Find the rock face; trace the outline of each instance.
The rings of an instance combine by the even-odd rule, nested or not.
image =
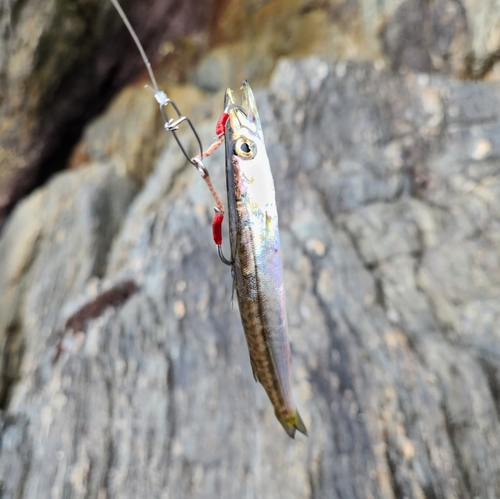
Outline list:
[[[170,94],[192,118],[207,146],[222,108],[222,93],[210,100],[198,88],[213,92],[237,78],[272,82],[257,97],[276,186],[283,251],[296,399],[311,436],[292,441],[285,435],[261,386],[254,383],[236,303],[231,307],[231,272],[219,261],[211,240],[212,201],[202,180],[162,129],[154,100],[139,84],[127,88],[85,132],[74,148],[83,126],[137,70],[141,63],[119,19],[107,1],[13,1],[0,4],[0,226],[0,317],[0,496],[7,498],[57,497],[72,498],[138,497],[485,498],[500,497],[500,246],[500,89],[497,84],[460,82],[449,75],[494,76],[500,45],[497,0],[329,0],[226,0],[219,2],[123,1],[148,51],[153,54],[163,40],[191,33],[192,38],[159,47],[169,65],[157,72],[170,84],[189,78],[199,87],[178,87]],[[223,151],[219,150],[206,162],[219,193],[225,190]],[[65,166],[70,166],[23,200],[6,219],[19,197]],[[278,57],[322,54],[299,62]],[[181,129],[181,139],[197,152],[191,136]],[[341,57],[373,62],[330,62]]]
[[[492,75],[498,79],[500,44],[500,15],[497,0],[233,0],[208,1],[122,0],[139,36],[153,60],[163,59],[166,64],[164,72],[169,83],[183,83],[188,79],[206,91],[215,92],[229,85],[236,86],[243,78],[266,85],[278,58],[283,56],[298,57],[315,54],[332,59],[369,60],[403,71],[428,71],[478,78]],[[106,106],[114,92],[136,75],[142,64],[129,36],[108,0],[4,0],[0,5],[0,28],[2,43],[0,53],[0,225],[18,200],[48,179],[53,173],[66,167],[66,162],[86,123]]]
[[[497,326],[500,315],[499,231],[500,91],[493,83],[464,83],[439,76],[403,76],[375,69],[371,64],[328,62],[315,58],[299,62],[281,61],[266,92],[257,93],[267,147],[274,173],[281,228],[296,399],[311,436],[293,441],[284,434],[260,385],[254,384],[236,304],[231,308],[231,273],[220,263],[210,239],[211,199],[204,184],[171,139],[156,163],[155,171],[138,191],[120,162],[99,164],[61,174],[19,204],[0,236],[0,333],[3,363],[0,462],[3,497],[162,497],[463,498],[500,496],[500,339]],[[224,190],[223,152],[218,150],[206,163],[220,192]],[[199,126],[201,137],[212,138],[215,114]]]

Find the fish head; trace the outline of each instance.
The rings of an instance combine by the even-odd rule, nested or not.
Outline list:
[[[232,90],[228,88],[225,95],[225,111],[228,115],[225,127],[227,153],[232,156],[232,161],[246,162],[258,159],[259,156],[266,156],[265,148],[261,124],[254,96],[250,86],[245,80],[242,84],[242,98],[241,105],[236,104]]]
[[[274,183],[263,137],[261,124],[253,92],[245,80],[242,86],[242,98],[241,105],[236,104],[231,89],[226,90],[225,103],[225,111],[228,115],[225,127],[226,167],[226,174],[228,193],[228,199],[235,197],[245,200],[247,208],[260,216],[265,221],[267,215],[276,216]]]

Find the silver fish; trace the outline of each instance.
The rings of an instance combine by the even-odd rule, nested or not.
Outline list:
[[[307,430],[296,407],[291,390],[291,369],[292,357],[289,343],[284,291],[283,272],[274,184],[263,136],[262,129],[253,93],[245,80],[242,86],[242,106],[236,104],[231,89],[226,90],[225,106],[228,117],[225,127],[226,169],[230,241],[234,283],[254,376],[263,386],[275,410],[275,414],[289,436],[294,438],[296,429],[307,436]]]

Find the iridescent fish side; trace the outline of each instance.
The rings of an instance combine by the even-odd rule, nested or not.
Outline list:
[[[230,241],[234,283],[254,376],[263,386],[275,410],[276,416],[290,437],[294,438],[296,429],[307,436],[307,430],[296,408],[291,389],[291,368],[292,358],[288,337],[283,278],[283,271],[273,179],[265,147],[261,125],[254,97],[251,88],[245,80],[242,86],[242,106],[236,104],[230,89],[226,91],[225,106],[228,117],[225,127],[226,165]]]

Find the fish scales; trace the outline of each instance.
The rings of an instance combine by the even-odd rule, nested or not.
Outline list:
[[[237,246],[239,250],[236,255],[235,270],[235,282],[240,312],[254,371],[255,376],[264,387],[274,406],[282,408],[290,404],[291,396],[288,380],[279,376],[272,353],[272,343],[283,343],[275,346],[275,351],[281,350],[285,355],[288,363],[290,351],[287,339],[283,329],[287,326],[283,322],[284,317],[279,307],[279,302],[273,298],[279,298],[279,290],[268,289],[269,283],[266,277],[266,266],[259,262],[254,250],[256,245],[251,237],[252,232],[247,228],[248,218],[245,214],[244,204],[240,202],[239,208],[241,224],[240,228],[237,232]]]

